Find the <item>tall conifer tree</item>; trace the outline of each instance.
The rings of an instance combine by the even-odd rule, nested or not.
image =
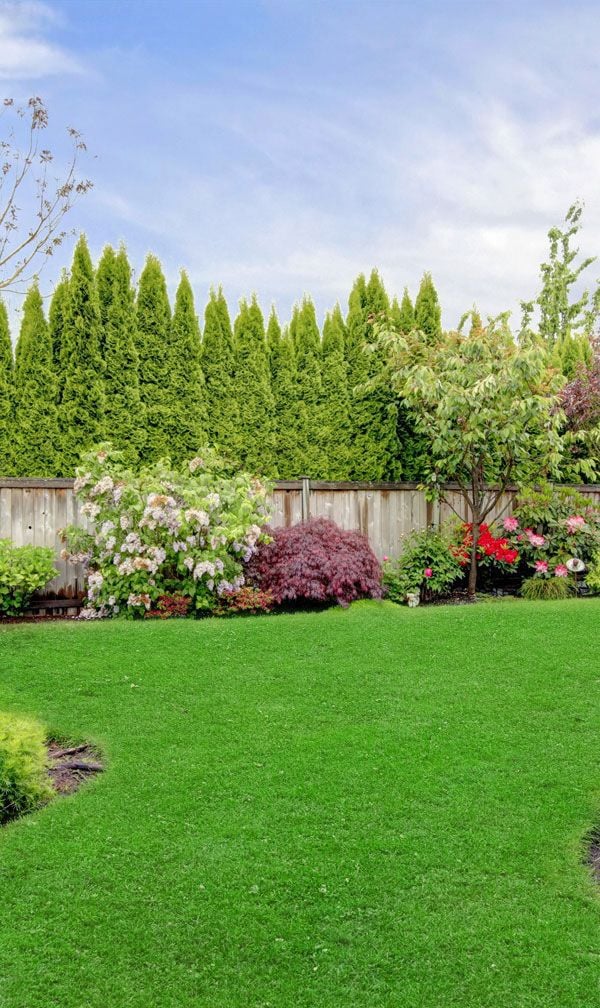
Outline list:
[[[18,476],[55,477],[60,467],[57,448],[58,442],[58,416],[56,400],[56,379],[50,333],[44,316],[42,298],[35,284],[28,292],[23,305],[23,315],[17,349],[18,367],[16,371],[13,455],[13,469]]]
[[[294,337],[297,371],[296,389],[297,403],[296,444],[296,476],[307,476],[318,479],[324,471],[322,407],[321,356],[320,335],[314,305],[311,299],[305,296],[300,307],[293,315]]]
[[[64,320],[69,289],[69,278],[67,272],[63,270],[59,281],[54,289],[50,302],[48,323],[53,352],[54,367],[56,375],[57,401],[59,402],[62,395],[63,381],[61,350],[63,342],[63,336]]]
[[[115,268],[116,254],[112,246],[106,244],[104,248],[96,270],[96,285],[97,289],[100,321],[100,347],[101,355],[104,359],[109,311],[112,303],[114,288],[113,282]]]
[[[442,335],[441,318],[441,310],[436,289],[430,273],[426,272],[423,276],[415,303],[415,327],[424,333],[429,343],[433,343]]]
[[[13,417],[14,373],[13,353],[9,327],[8,314],[4,302],[0,301],[0,476],[8,476],[13,475],[13,467],[12,463],[14,430]]]
[[[294,479],[299,473],[296,467],[297,449],[297,380],[294,349],[288,330],[282,333],[274,308],[270,315],[267,331],[267,342],[271,380],[271,386],[274,402],[274,427],[275,475],[281,479]]]
[[[346,352],[351,408],[352,432],[350,454],[350,473],[353,480],[377,480],[398,478],[400,468],[396,425],[398,412],[397,399],[382,376],[384,362],[381,353],[373,344],[373,322],[389,311],[389,300],[377,271],[373,270],[367,283],[363,274],[357,278],[349,299],[349,310],[346,322],[347,331]],[[365,388],[368,382],[373,383],[373,387]]]
[[[242,301],[234,329],[236,372],[236,388],[238,395],[240,426],[240,451],[239,460],[245,469],[258,474],[273,475],[275,470],[273,443],[273,425],[274,403],[271,385],[263,316],[255,296],[249,303]]]
[[[176,463],[191,459],[206,442],[206,430],[207,424],[205,384],[200,361],[201,353],[200,327],[195,310],[193,293],[187,274],[182,270],[176,295],[175,306],[172,322],[172,363],[169,379],[171,385],[173,407],[171,415],[171,456]]]
[[[104,419],[104,391],[103,368],[100,352],[100,319],[94,272],[86,240],[82,235],[75,248],[64,315],[63,334],[60,357],[63,371],[63,388],[59,411],[60,449],[63,474],[69,476],[73,474],[82,452],[102,440],[105,434]]]
[[[105,375],[105,416],[107,436],[116,448],[123,453],[125,463],[132,468],[137,465],[145,440],[145,411],[141,403],[138,374],[138,356],[135,344],[136,338],[136,315],[130,268],[125,247],[121,248],[111,261],[111,291],[105,290],[103,295],[105,307],[103,331]]]
[[[412,302],[407,288],[405,287],[402,299],[399,308],[397,319],[398,331],[402,333],[407,334],[415,328],[415,314]]]
[[[171,332],[171,313],[165,280],[159,260],[153,255],[148,255],[138,286],[136,305],[136,346],[139,362],[139,381],[140,397],[145,410],[146,426],[146,440],[142,450],[142,460],[148,464],[169,456],[171,448],[170,442],[171,414],[173,408],[172,393],[169,378],[172,361]]]
[[[221,288],[216,292],[212,289],[205,311],[205,323],[202,344],[201,363],[205,381],[207,417],[207,431],[209,443],[215,447],[227,458],[235,462],[239,462],[240,447],[239,438],[239,408],[235,385],[235,359],[233,335],[226,301]]]
[[[350,399],[348,387],[348,374],[345,353],[345,326],[338,303],[331,314],[327,314],[323,329],[322,354],[322,383],[323,405],[322,415],[325,465],[322,478],[332,480],[345,480],[349,479],[351,426],[350,419]]]

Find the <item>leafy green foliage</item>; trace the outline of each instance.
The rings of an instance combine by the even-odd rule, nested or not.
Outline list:
[[[413,532],[405,538],[400,556],[397,560],[385,560],[383,571],[383,581],[386,597],[396,603],[406,602],[407,594],[426,595],[437,595],[444,594],[461,578],[463,573],[457,560],[451,551],[452,533],[448,527],[440,531],[429,529]]]
[[[600,594],[600,549],[593,555],[585,580],[590,590],[595,594]]]
[[[12,446],[13,426],[14,365],[12,347],[10,336],[7,311],[4,302],[0,301],[0,429],[2,433],[0,437],[0,476],[8,476],[13,474]]]
[[[133,473],[126,468],[119,453],[105,445],[85,455],[74,487],[82,503],[81,512],[94,523],[93,530],[86,533],[80,528],[67,528],[64,532],[66,558],[87,564],[87,604],[83,617],[92,618],[114,615],[139,616],[157,608],[157,599],[176,593],[191,599],[194,610],[211,610],[221,594],[243,586],[242,560],[249,559],[262,537],[261,529],[267,518],[266,489],[259,481],[243,472],[232,473],[222,461],[208,450],[181,469],[171,469],[162,461]]]
[[[0,544],[0,615],[17,616],[24,612],[33,594],[41,589],[56,576],[57,572],[54,565],[54,550],[48,547],[24,546],[15,546],[9,539],[1,539]]]
[[[0,825],[20,815],[35,809],[50,799],[54,793],[47,772],[47,756],[44,731],[41,725],[35,721],[0,712]]]
[[[58,448],[59,440],[56,379],[51,339],[44,315],[42,300],[38,287],[34,285],[28,292],[23,305],[23,315],[16,353],[16,364],[14,402],[13,470],[16,475],[26,477],[53,477],[59,474],[61,466]]]

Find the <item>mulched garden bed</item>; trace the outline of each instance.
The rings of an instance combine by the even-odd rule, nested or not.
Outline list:
[[[48,772],[57,794],[70,794],[77,790],[89,778],[104,770],[104,766],[100,760],[98,753],[92,746],[86,743],[75,746],[69,746],[51,739],[47,745],[49,765]]]

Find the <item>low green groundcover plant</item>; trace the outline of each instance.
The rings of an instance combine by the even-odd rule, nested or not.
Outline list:
[[[42,726],[33,720],[20,718],[13,715],[0,712],[0,825],[38,807],[53,796],[53,792],[47,772],[47,753],[45,743],[45,735]]]
[[[84,456],[75,484],[83,515],[93,524],[89,531],[75,526],[64,529],[65,557],[87,566],[87,604],[81,616],[95,618],[116,615],[134,617],[165,613],[174,605],[165,601],[168,597],[184,597],[193,611],[211,612],[220,597],[244,586],[243,561],[248,561],[265,537],[261,531],[267,517],[266,488],[258,479],[244,472],[233,471],[209,449],[178,470],[163,461],[134,472],[125,467],[122,455],[106,444]]]
[[[468,1008],[594,1008],[598,1006],[600,890],[585,862],[587,833],[600,823],[598,636],[600,600],[407,608],[378,601],[246,619],[63,622],[0,626],[0,707],[27,711],[66,737],[94,738],[108,756],[109,770],[86,788],[0,831],[0,1002],[3,1008]]]
[[[20,615],[26,608],[33,594],[42,588],[55,577],[57,572],[54,563],[54,552],[51,548],[30,546],[15,546],[9,539],[2,539],[0,543],[0,615],[13,616]]]
[[[521,586],[521,595],[525,598],[531,600],[555,600],[564,599],[576,593],[576,585],[571,577],[559,577],[544,576],[538,575],[525,579]]]

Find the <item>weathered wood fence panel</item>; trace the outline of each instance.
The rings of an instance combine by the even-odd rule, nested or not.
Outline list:
[[[310,517],[328,517],[345,529],[363,531],[378,557],[399,555],[404,537],[411,531],[439,524],[455,512],[467,519],[464,503],[457,490],[446,492],[450,503],[439,506],[426,501],[423,493],[414,483],[347,483],[315,482],[304,480],[277,483],[272,495],[272,526],[288,527]],[[60,558],[61,544],[58,532],[68,524],[85,524],[73,488],[73,481],[66,479],[2,479],[0,483],[0,538],[9,538],[18,545],[27,544],[50,546],[56,550],[58,574],[45,593],[51,597],[76,598],[83,590],[83,569],[78,565],[72,565]],[[507,514],[513,495],[509,493],[503,496],[489,520]],[[600,486],[581,486],[576,488],[600,505]]]

